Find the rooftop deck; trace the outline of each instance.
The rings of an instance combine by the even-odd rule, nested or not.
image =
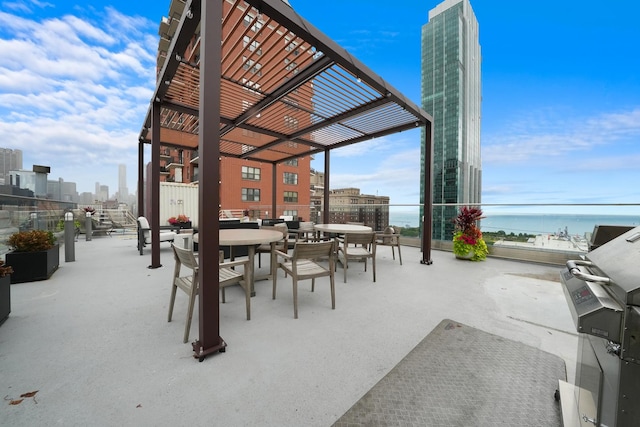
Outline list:
[[[346,285],[339,270],[336,276],[336,311],[331,310],[328,282],[320,280],[313,295],[308,282],[302,282],[299,293],[299,319],[293,319],[291,280],[279,274],[277,300],[271,300],[271,281],[256,282],[257,295],[251,300],[252,321],[245,320],[244,301],[238,288],[227,289],[227,303],[221,305],[221,335],[228,345],[226,352],[210,356],[200,364],[193,356],[191,345],[181,343],[188,300],[179,291],[172,323],[166,321],[174,261],[169,245],[161,244],[162,268],[148,270],[151,255],[138,256],[135,235],[114,235],[75,242],[75,262],[65,263],[62,247],[60,269],[47,281],[12,285],[12,314],[0,328],[0,391],[5,398],[0,408],[0,425],[218,425],[328,426],[334,423],[444,319],[451,319],[499,336],[533,346],[565,360],[568,380],[573,382],[578,339],[559,281],[560,267],[492,258],[478,263],[456,260],[450,252],[433,251],[433,266],[421,265],[419,248],[403,247],[403,266],[391,259],[391,248],[379,247],[377,259],[377,282],[356,263],[350,267]],[[36,390],[36,396],[10,406],[10,400]],[[194,341],[198,333],[198,313],[196,308],[190,339]]]

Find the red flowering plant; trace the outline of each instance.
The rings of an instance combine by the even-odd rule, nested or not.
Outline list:
[[[93,216],[95,213],[96,212],[94,208],[92,207],[86,207],[82,210],[86,213],[84,214],[89,213]]]
[[[488,249],[486,244],[482,237],[482,233],[477,225],[477,221],[484,218],[482,210],[480,208],[464,206],[460,208],[458,215],[453,220],[455,228],[453,239],[453,248],[454,254],[458,257],[471,259],[473,261],[485,260],[488,253]]]
[[[177,216],[178,217],[173,216],[168,219],[169,224],[174,225],[175,225],[182,223],[186,223],[190,221],[188,217],[186,215],[182,214],[181,214]]]

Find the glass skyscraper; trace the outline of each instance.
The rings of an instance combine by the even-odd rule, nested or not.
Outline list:
[[[481,203],[481,162],[480,139],[481,97],[481,54],[479,42],[478,22],[468,0],[446,0],[429,11],[429,19],[422,29],[422,56],[421,61],[422,77],[422,108],[433,116],[433,203]],[[453,220],[458,210],[456,206],[445,207],[434,206],[432,235],[435,240],[450,240],[453,235]],[[425,134],[423,130],[422,139],[422,158],[425,159]],[[421,172],[421,194],[424,194],[424,166]]]

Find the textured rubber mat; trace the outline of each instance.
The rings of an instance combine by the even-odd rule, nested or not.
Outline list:
[[[565,363],[561,358],[527,345],[484,332],[452,320],[445,319],[401,361],[333,425],[338,427],[377,426],[562,426],[561,406],[553,398],[559,379],[566,380]]]

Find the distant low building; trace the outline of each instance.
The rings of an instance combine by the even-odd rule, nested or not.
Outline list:
[[[33,165],[33,171],[23,170],[15,170],[9,172],[9,185],[22,189],[31,190],[36,197],[47,198],[47,179],[50,168],[46,166]]]
[[[361,194],[359,188],[345,188],[341,189],[329,190],[329,202],[330,206],[329,217],[329,222],[334,223],[358,222],[377,230],[382,230],[389,225],[389,197],[373,195]],[[324,191],[318,191],[322,194],[313,194],[311,203],[315,208],[317,218],[310,218],[315,222],[320,222],[322,218],[322,211],[324,210],[323,197]]]

